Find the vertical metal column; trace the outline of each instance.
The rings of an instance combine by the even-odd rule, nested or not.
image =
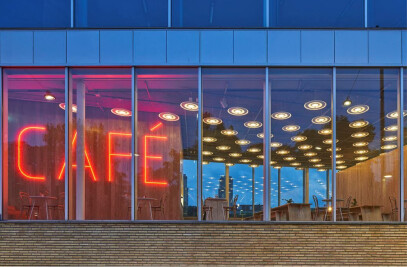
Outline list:
[[[269,24],[270,18],[270,11],[269,13],[270,0],[263,0],[263,4],[264,12],[263,17],[264,15],[263,21],[264,19],[264,27],[268,28],[270,23]]]
[[[75,11],[75,6],[74,4],[75,0],[71,0],[70,10],[71,8],[70,27],[72,28],[74,27]]]
[[[0,144],[0,220],[3,220],[3,163],[3,156],[2,158],[3,152],[3,138],[2,138],[1,137]],[[0,109],[1,113],[0,132],[1,136],[3,137],[3,134],[2,135],[3,129],[3,100],[2,73],[2,69],[0,66]]]
[[[309,168],[305,168],[303,171],[303,203],[309,203]]]
[[[229,207],[230,205],[230,182],[229,169],[229,165],[228,167],[225,163],[225,197],[227,201],[228,205]]]
[[[198,104],[199,108],[198,115],[198,153],[197,184],[197,213],[198,221],[202,221],[202,114],[203,110],[202,87],[202,69],[200,66],[198,69]]]
[[[263,180],[263,220],[270,221],[270,160],[270,144],[271,122],[271,95],[269,89],[269,68],[265,68],[265,80],[263,104],[264,114],[263,112],[264,130],[264,137],[263,151],[264,155],[263,168],[264,179]]]
[[[368,0],[364,0],[364,25],[366,29],[368,26],[368,13],[367,15],[368,9]]]
[[[332,216],[334,223],[336,220],[336,205],[337,207],[336,198],[336,138],[336,84],[336,67],[333,67],[332,79],[331,98],[331,114],[332,120],[331,118],[332,124],[332,178],[332,212],[333,216]],[[327,192],[329,192],[329,188],[327,186]],[[329,180],[329,175],[328,178]]]
[[[281,168],[279,168],[278,171],[278,205],[276,206],[280,206],[281,204]]]
[[[137,123],[138,119],[137,102],[137,83],[135,67],[132,67],[132,72],[131,70],[132,78],[132,115],[131,128],[132,132],[131,151],[131,197],[131,220],[137,220],[137,209],[138,205],[137,200],[137,157],[138,153],[137,140]]]
[[[398,111],[398,124],[399,126],[398,135],[399,159],[399,166],[400,188],[400,205],[399,203],[400,211],[400,221],[404,221],[404,213],[405,213],[404,209],[405,205],[404,200],[404,118],[403,113],[405,109],[404,104],[404,70],[401,66],[399,76],[398,101],[397,109]]]
[[[167,12],[168,16],[167,14],[168,18],[168,28],[172,27],[172,0],[168,0],[168,14]],[[181,15],[182,17],[182,14]]]
[[[85,148],[86,116],[85,112],[86,104],[85,105],[86,97],[86,89],[84,81],[82,80],[77,82],[77,115],[76,119],[77,123],[76,148],[76,162],[77,166],[76,171],[76,220],[84,220],[86,212],[85,211]]]
[[[252,167],[252,213],[254,219],[255,211],[255,169],[256,168]]]
[[[326,189],[327,187],[326,194],[326,199],[329,199],[330,197],[330,189],[329,191],[330,186],[329,171],[329,169],[325,171],[326,175]]]
[[[70,84],[71,75],[68,67],[65,67],[65,208],[64,212],[65,216],[65,220],[70,220],[69,210],[73,208],[69,205],[70,189],[69,184],[72,177],[72,92]]]

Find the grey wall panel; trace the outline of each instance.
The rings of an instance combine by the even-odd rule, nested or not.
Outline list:
[[[134,64],[139,65],[149,65],[166,64],[166,43],[167,45],[166,30],[135,30],[134,33]]]
[[[34,64],[45,65],[66,65],[66,53],[67,55],[66,46],[66,31],[34,31]]]
[[[277,64],[277,65],[296,64],[300,63],[301,59],[301,41],[300,37],[301,33],[299,30],[272,30],[268,32],[268,63],[272,65]]]
[[[407,66],[407,31],[402,31],[402,64],[405,66]]]
[[[0,38],[0,60],[3,65],[33,65],[33,31],[2,31]]]
[[[384,64],[392,64],[401,65],[401,31],[389,30],[384,31],[380,30],[373,31],[369,31],[369,63],[377,65]]]
[[[302,64],[334,64],[334,31],[322,30],[302,30],[301,33],[301,60]]]
[[[190,65],[199,64],[199,43],[200,35],[199,31],[177,30],[167,31],[167,64],[183,64]]]
[[[340,64],[360,64],[364,65],[368,64],[368,35],[367,31],[360,31],[345,30],[341,31],[335,31],[335,63]]]
[[[201,31],[200,49],[201,53],[201,63],[210,65],[225,64],[233,64],[233,31],[225,30],[216,31],[210,30]]]
[[[93,30],[73,30],[67,32],[67,61],[69,65],[96,65],[100,63],[99,57],[100,53],[99,48],[99,31]]]
[[[234,64],[252,65],[261,64],[266,64],[267,60],[267,31],[263,30],[238,30],[234,32]]]
[[[133,57],[133,32],[130,30],[101,30],[100,33],[100,63],[109,65],[131,65]]]

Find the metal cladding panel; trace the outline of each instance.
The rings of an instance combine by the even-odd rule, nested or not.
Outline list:
[[[301,31],[297,30],[272,30],[268,32],[268,64],[281,64],[283,65],[288,64],[293,64],[300,63],[301,59]]]
[[[0,37],[0,59],[2,64],[16,65],[20,64],[25,65],[30,64],[28,65],[33,65],[33,31],[2,31]]]
[[[68,64],[73,65],[96,65],[100,63],[99,57],[100,53],[99,48],[99,31],[93,30],[73,30],[67,32],[67,60]]]
[[[100,33],[100,64],[108,64],[129,65],[132,63],[133,53],[133,32],[129,30],[122,30],[118,31],[112,30],[101,30]]]
[[[238,30],[234,32],[234,63],[236,64],[251,65],[266,64],[267,60],[267,31],[263,30]]]
[[[367,31],[360,31],[345,30],[341,31],[335,31],[335,63],[342,64],[361,64],[366,65],[368,62],[368,35]]]
[[[135,30],[134,33],[134,63],[141,65],[149,65],[166,64],[166,53],[167,35],[165,30]]]
[[[201,31],[201,42],[200,46],[201,50],[201,63],[204,64],[214,65],[221,64],[233,64],[233,31],[226,30],[222,31],[213,31],[210,30],[206,31]]]
[[[301,32],[301,64],[334,64],[334,31],[324,30],[305,30]]]
[[[403,66],[407,66],[407,31],[402,31],[402,62]]]
[[[34,64],[51,65],[65,65],[67,57],[66,42],[66,31],[34,31]]]
[[[380,30],[375,31],[369,31],[369,64],[390,64],[401,65],[401,31],[387,30]]]
[[[167,31],[167,64],[184,64],[188,65],[199,64],[199,45],[200,33],[199,31],[179,30],[175,30],[171,31]]]

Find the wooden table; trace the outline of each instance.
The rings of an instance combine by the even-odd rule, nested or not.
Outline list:
[[[29,216],[29,218],[27,219],[31,220],[34,207],[36,203],[36,202],[40,202],[45,203],[46,216],[46,220],[50,219],[49,218],[48,205],[48,200],[54,200],[58,199],[56,197],[48,196],[29,196],[31,200],[31,208]]]
[[[144,202],[144,206],[149,208],[146,209],[149,210],[149,216],[152,221],[153,219],[152,205],[151,203],[156,200],[158,199],[152,198],[144,197],[140,197],[136,199],[139,201]]]
[[[226,220],[228,219],[228,215],[225,216],[224,207],[228,207],[228,204],[227,199],[223,198],[208,198],[206,199],[205,200],[204,205],[208,207],[212,207],[212,220]]]
[[[274,216],[277,222],[278,221],[310,221],[312,220],[311,215],[311,207],[310,209],[311,204],[307,203],[290,203],[284,205],[273,208],[270,210],[272,219]]]
[[[362,205],[360,206],[350,207],[350,220],[354,221],[358,221],[359,219],[359,215],[363,216],[362,217],[362,221],[383,221],[381,210],[382,206],[378,205]]]

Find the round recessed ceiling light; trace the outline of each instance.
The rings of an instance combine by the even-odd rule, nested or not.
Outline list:
[[[237,116],[243,116],[247,114],[248,114],[248,110],[246,108],[240,107],[232,107],[228,109],[227,112],[232,115]]]
[[[307,140],[307,137],[305,136],[297,135],[299,136],[295,136],[291,137],[291,140],[295,142],[301,142]]]
[[[208,143],[212,142],[216,142],[218,140],[216,138],[212,137],[203,137],[202,141],[203,140],[205,142],[210,142]]]
[[[243,155],[239,153],[229,153],[229,156],[234,157],[240,157]]]
[[[365,120],[356,120],[358,121],[351,122],[349,125],[349,127],[354,128],[362,128],[370,124],[369,123],[369,122]]]
[[[304,105],[305,108],[309,110],[319,110],[325,108],[327,104],[324,101],[320,100],[311,100],[313,101],[306,102]]]
[[[302,164],[298,162],[294,162],[289,164],[291,165],[289,166],[299,166]]]
[[[257,155],[256,157],[260,159],[264,159],[264,156],[262,155]]]
[[[225,160],[225,159],[220,157],[216,157],[212,159],[215,161],[219,161],[220,162]]]
[[[365,105],[357,105],[352,107],[351,107],[347,109],[347,113],[353,115],[363,114],[364,113],[368,111],[369,110],[369,106]]]
[[[249,163],[253,160],[247,159],[242,159],[240,160],[239,161],[239,162],[244,163]]]
[[[388,137],[383,137],[382,140],[385,141],[396,141],[397,140],[397,136],[386,136]]]
[[[273,165],[277,163],[276,161],[270,161],[270,165]]]
[[[245,127],[250,128],[260,128],[262,125],[262,123],[257,121],[247,121],[249,122],[245,122],[244,125]]]
[[[77,105],[73,104],[72,105],[72,112],[77,113]],[[59,106],[61,109],[65,110],[65,103],[60,103]]]
[[[256,136],[259,138],[264,138],[264,134],[262,133],[258,133]],[[275,136],[272,134],[270,134],[270,138],[273,138]]]
[[[207,117],[203,119],[203,122],[210,125],[218,125],[222,123],[222,120],[218,118],[212,117]]]
[[[356,138],[362,138],[367,136],[370,134],[367,132],[356,132],[357,133],[353,133],[351,136],[351,137]]]
[[[279,150],[275,152],[277,153],[275,154],[284,155],[289,154],[289,151],[287,150]]]
[[[327,116],[317,116],[319,117],[315,117],[312,119],[312,123],[317,124],[325,124],[331,121],[331,118]]]
[[[397,119],[398,117],[398,112],[396,111],[395,111],[388,113],[386,116],[387,118],[392,119]],[[404,118],[406,115],[407,117],[407,113],[406,109],[403,113]]]
[[[276,112],[274,113],[270,116],[274,119],[279,120],[283,120],[287,119],[291,117],[291,114],[288,112]]]
[[[158,115],[162,120],[169,121],[177,121],[179,120],[179,116],[175,114],[168,112],[163,112]]]
[[[231,147],[230,146],[220,145],[222,146],[217,146],[216,149],[218,150],[227,151],[225,150],[230,150]]]
[[[116,115],[124,117],[131,117],[132,114],[130,110],[125,109],[121,108],[115,108],[111,109],[111,112]]]
[[[207,161],[202,161],[202,164],[205,165],[209,164],[209,162]]]
[[[283,159],[286,161],[292,161],[296,159],[297,158],[293,157],[289,156],[291,157],[284,157]]]
[[[307,150],[312,148],[312,145],[301,145],[297,147],[299,148],[297,149],[303,150]]]
[[[327,148],[327,151],[332,152],[332,148]],[[341,151],[341,148],[337,147],[336,150],[337,151]]]
[[[389,150],[397,148],[397,145],[391,144],[387,145],[385,145],[380,148],[384,150]]]
[[[256,164],[255,164],[248,165],[252,168],[257,168],[259,166]]]
[[[359,156],[361,157],[356,157],[355,160],[359,161],[363,161],[368,159],[368,157],[366,156]]]
[[[366,150],[356,150],[358,151],[354,151],[354,153],[359,155],[366,154],[370,151]]]
[[[324,142],[322,143],[327,144],[332,144],[332,139],[326,139],[322,141]],[[336,142],[337,144],[339,140],[337,138]]]
[[[287,125],[283,127],[282,126],[282,130],[287,132],[291,132],[298,131],[300,128],[300,126],[296,125]]]
[[[233,136],[238,134],[238,132],[234,130],[228,129],[227,130],[223,130],[222,129],[221,134],[228,136]]]
[[[312,163],[319,162],[322,160],[318,158],[313,158],[308,160],[310,161],[308,162],[314,162]]]
[[[337,169],[345,169],[348,167],[344,165],[339,165],[341,166],[337,166]]]
[[[239,145],[247,145],[251,143],[249,142],[251,141],[242,139],[240,140],[236,140],[235,143]]]
[[[45,94],[44,95],[44,99],[48,101],[52,101],[56,99],[56,98],[51,92],[47,90]]]
[[[314,164],[313,167],[320,168],[320,167],[324,167],[326,165],[322,164]]]
[[[353,146],[357,147],[361,147],[366,146],[370,143],[367,142],[355,142],[357,143],[353,143]]]
[[[337,160],[339,161],[335,161],[337,162],[335,163],[339,165],[345,163],[345,161],[343,160]]]
[[[277,169],[281,169],[283,167],[279,166],[275,166],[272,168]]]
[[[202,154],[206,156],[209,156],[213,154],[213,152],[209,151],[202,151]]]
[[[317,171],[322,172],[326,171],[326,169],[319,168],[318,170],[317,168]]]
[[[229,166],[234,166],[234,164],[232,163],[227,163],[224,165]]]
[[[199,107],[197,103],[189,101],[185,101],[180,104],[180,107],[184,109],[184,110],[191,111],[198,111]]]
[[[315,156],[318,154],[315,152],[308,152],[304,154],[305,156],[310,157]]]
[[[328,135],[332,134],[332,130],[330,129],[322,129],[318,131],[319,134],[324,135]]]
[[[247,151],[252,153],[256,153],[261,151],[261,149],[257,148],[251,148],[247,149]]]
[[[384,130],[387,131],[397,131],[398,130],[398,126],[396,125],[392,125],[385,127]]]
[[[278,142],[271,142],[270,145],[270,147],[274,147],[275,148],[283,146],[282,145],[282,143]]]

